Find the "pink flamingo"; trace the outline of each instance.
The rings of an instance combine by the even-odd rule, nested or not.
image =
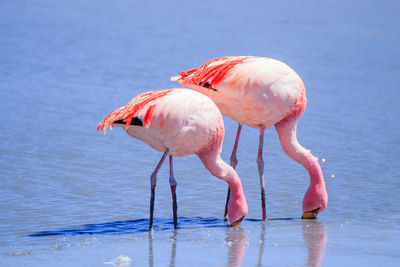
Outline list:
[[[153,221],[154,199],[157,174],[167,155],[169,155],[170,175],[169,180],[173,202],[173,213],[174,227],[177,227],[176,181],[173,172],[173,156],[182,156],[192,154],[196,154],[211,173],[215,176],[227,182],[232,193],[229,203],[229,219],[232,225],[240,224],[246,215],[248,209],[240,179],[235,170],[223,161],[220,157],[224,135],[224,126],[221,113],[211,99],[199,93],[183,89],[167,89],[156,91],[152,91],[140,94],[123,107],[117,109],[107,115],[105,119],[98,124],[97,130],[106,132],[107,127],[122,126],[130,136],[143,141],[158,151],[163,152],[161,159],[150,177],[151,187],[149,230],[152,229]]]
[[[317,214],[326,208],[328,199],[322,172],[317,159],[307,150],[299,144],[296,134],[296,125],[306,107],[306,96],[304,84],[298,74],[285,63],[269,58],[245,56],[236,56],[234,57],[226,57],[209,60],[199,67],[181,72],[179,76],[170,78],[174,81],[179,81],[183,86],[187,85],[196,90],[212,98],[222,113],[238,122],[239,124],[232,154],[230,160],[231,165],[234,169],[237,163],[236,152],[241,130],[243,124],[260,129],[259,144],[257,162],[260,180],[263,221],[266,217],[265,202],[264,164],[262,156],[263,148],[264,130],[273,125],[278,133],[281,145],[288,156],[301,164],[308,170],[310,177],[310,184],[303,199],[303,218],[316,218]],[[228,208],[226,205],[225,216]],[[229,189],[227,199],[229,199]]]

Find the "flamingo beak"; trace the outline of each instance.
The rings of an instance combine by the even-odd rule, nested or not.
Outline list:
[[[240,225],[243,220],[245,217],[244,215],[243,217],[242,217],[238,220],[236,221],[231,224],[231,227]]]
[[[303,213],[302,219],[316,219],[317,217],[318,211],[319,213],[320,208],[318,208],[311,211],[308,211]]]

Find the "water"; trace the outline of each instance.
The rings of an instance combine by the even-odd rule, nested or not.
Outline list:
[[[399,238],[400,114],[399,96],[400,72],[398,44],[400,40],[398,15],[399,5],[396,1],[330,1],[322,3],[311,1],[276,3],[264,1],[165,1],[161,3],[132,1],[68,1],[64,3],[45,0],[34,2],[16,0],[0,2],[0,266],[102,266],[121,255],[131,257],[131,266],[224,266],[306,266],[355,266],[400,265]],[[161,155],[144,144],[130,138],[119,128],[104,136],[96,133],[97,123],[109,112],[143,91],[179,86],[168,79],[180,71],[202,64],[205,60],[226,55],[253,55],[273,57],[285,61],[301,75],[307,88],[308,107],[298,126],[299,141],[319,157],[325,177],[329,200],[328,207],[316,221],[301,221],[301,201],[308,184],[308,177],[304,169],[284,155],[274,129],[266,130],[264,155],[267,193],[267,222],[260,222],[261,214],[256,160],[258,131],[247,127],[243,129],[238,152],[238,172],[242,180],[249,206],[249,215],[240,227],[230,228],[221,220],[227,185],[209,174],[195,155],[175,159],[175,172],[178,182],[178,213],[181,229],[172,231],[172,213],[167,164],[161,169],[156,193],[155,230],[151,236],[147,231],[149,200],[149,177]],[[226,117],[226,135],[222,157],[228,162],[236,131],[236,123]]]

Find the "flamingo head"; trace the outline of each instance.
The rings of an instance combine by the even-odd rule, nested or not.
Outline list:
[[[243,194],[243,196],[235,197],[230,197],[228,204],[228,216],[232,226],[235,226],[240,224],[246,216],[248,212],[248,208],[246,200],[244,196]]]
[[[317,217],[318,213],[322,212],[326,208],[328,200],[328,196],[324,184],[315,184],[317,185],[310,186],[307,191],[304,197],[303,202],[303,214],[302,219],[314,219]]]

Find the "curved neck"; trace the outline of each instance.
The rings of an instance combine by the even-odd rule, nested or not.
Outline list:
[[[325,185],[323,176],[322,171],[318,162],[318,158],[314,157],[309,150],[300,145],[297,139],[296,132],[296,125],[298,118],[294,117],[295,118],[289,118],[282,121],[275,125],[275,127],[278,133],[281,144],[286,154],[293,159],[305,167],[309,173],[310,177],[310,186],[316,185],[320,184]]]
[[[233,198],[244,197],[242,185],[239,177],[235,170],[221,159],[219,154],[210,152],[202,152],[197,154],[204,165],[213,175],[227,182],[231,191],[231,195]]]
[[[228,213],[229,219],[231,223],[240,223],[244,218],[247,214],[248,210],[247,203],[245,197],[240,179],[238,175],[234,169],[223,161],[220,157],[220,150],[214,149],[216,150],[209,150],[203,151],[197,154],[207,169],[215,176],[227,182],[229,186],[231,193],[228,204]]]
[[[291,151],[287,151],[287,152],[290,157],[304,166],[308,172],[310,177],[310,186],[321,185],[325,185],[325,184],[321,168],[318,161],[318,158],[314,157],[311,153],[311,151],[306,149],[296,142],[295,149]]]
[[[310,176],[310,186],[321,185],[325,185],[325,184],[321,168],[318,161],[318,158],[312,156],[310,151],[308,151],[309,155],[311,158],[307,163],[308,166],[304,165],[308,171]]]

